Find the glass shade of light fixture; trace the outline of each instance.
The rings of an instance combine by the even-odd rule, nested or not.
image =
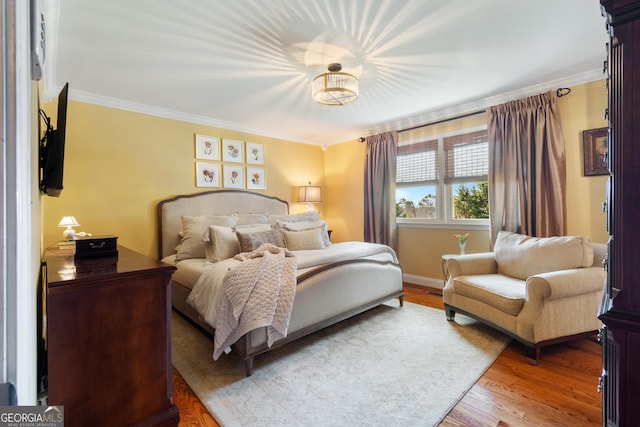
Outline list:
[[[73,227],[81,225],[77,221],[74,216],[64,216],[58,224],[58,227],[65,227],[65,230],[63,232],[63,236],[64,240],[74,240],[76,232]]]
[[[324,73],[315,77],[312,83],[312,96],[314,101],[321,104],[330,106],[345,105],[354,102],[358,97],[358,79],[351,74],[340,72],[342,68],[341,64],[333,63],[328,66],[329,73]]]
[[[307,211],[313,211],[313,203],[318,203],[322,202],[321,190],[321,186],[311,186],[309,181],[309,185],[305,186],[298,187],[298,202],[307,203]]]

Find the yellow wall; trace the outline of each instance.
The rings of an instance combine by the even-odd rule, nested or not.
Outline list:
[[[606,127],[607,123],[604,119],[604,114],[607,104],[605,85],[604,81],[598,81],[587,84],[573,87],[570,95],[559,98],[558,103],[561,112],[567,164],[567,235],[588,234],[594,242],[606,243],[608,239],[606,227],[606,216],[602,209],[602,204],[606,198],[606,176],[583,176],[583,152],[582,131],[592,129]]]
[[[157,256],[156,204],[159,200],[175,195],[212,189],[195,187],[195,133],[265,144],[265,170],[267,189],[258,192],[278,197],[289,202],[291,212],[303,211],[307,206],[296,202],[295,189],[309,181],[318,185],[324,185],[324,154],[320,147],[219,129],[84,103],[71,101],[68,106],[67,141],[65,153],[64,188],[59,198],[43,197],[43,242],[45,246],[56,243],[62,236],[57,224],[63,215],[74,215],[81,225],[77,230],[89,232],[95,235],[110,234],[118,236],[118,243],[150,256]],[[46,110],[55,112],[55,105],[47,105]],[[322,211],[323,205],[319,204],[315,208]]]
[[[333,231],[332,238],[334,242],[363,239],[363,186],[365,144],[355,141],[330,146],[324,151],[320,147],[247,134],[72,101],[69,105],[64,183],[65,187],[60,198],[45,197],[43,203],[43,241],[45,245],[53,244],[60,238],[62,230],[55,226],[63,215],[74,215],[82,225],[77,230],[100,234],[113,234],[119,236],[119,243],[151,256],[156,256],[156,205],[159,200],[175,195],[207,190],[195,187],[194,158],[194,134],[198,133],[265,144],[267,190],[259,192],[279,197],[288,201],[292,212],[300,212],[306,207],[296,202],[295,188],[308,182],[323,186],[323,203],[315,205]],[[606,102],[604,82],[597,82],[573,87],[570,95],[558,99],[564,129],[567,164],[567,200],[568,234],[587,234],[596,242],[607,242],[606,219],[601,209],[605,194],[606,177],[583,177],[582,130],[607,126],[602,117]],[[441,276],[441,254],[457,253],[457,243],[450,235],[469,231],[472,235],[465,250],[469,253],[489,250],[488,231],[453,228],[406,228],[400,228],[398,253],[405,274],[439,280]],[[429,131],[436,134],[485,123],[484,114],[459,121],[446,123]],[[47,105],[47,111],[55,111],[55,105]]]
[[[323,190],[323,196],[325,203],[326,220],[332,230],[332,241],[336,242],[345,241],[362,241],[364,237],[364,226],[363,222],[364,214],[363,190],[364,186],[364,164],[365,144],[357,141],[346,142],[328,147],[325,154],[325,190]]]

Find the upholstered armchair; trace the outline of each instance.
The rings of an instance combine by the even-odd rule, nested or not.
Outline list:
[[[533,366],[537,364],[542,346],[592,335],[602,326],[597,316],[606,276],[601,262],[606,254],[606,244],[592,244],[588,236],[573,236],[538,238],[502,231],[498,235],[493,252],[455,256],[446,261],[450,277],[443,291],[443,298],[447,320],[453,321],[456,312],[470,316],[495,328],[523,343],[527,349],[527,359]]]

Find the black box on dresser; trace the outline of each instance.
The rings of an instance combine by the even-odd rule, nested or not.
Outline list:
[[[118,256],[117,243],[117,237],[110,235],[105,235],[101,236],[79,237],[75,239],[75,259],[92,258],[109,258]]]

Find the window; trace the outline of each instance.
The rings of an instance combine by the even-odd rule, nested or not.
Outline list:
[[[396,212],[399,219],[418,222],[451,223],[462,221],[475,221],[488,219],[488,146],[486,126],[470,129],[457,133],[417,138],[399,142],[397,155],[396,192]]]

